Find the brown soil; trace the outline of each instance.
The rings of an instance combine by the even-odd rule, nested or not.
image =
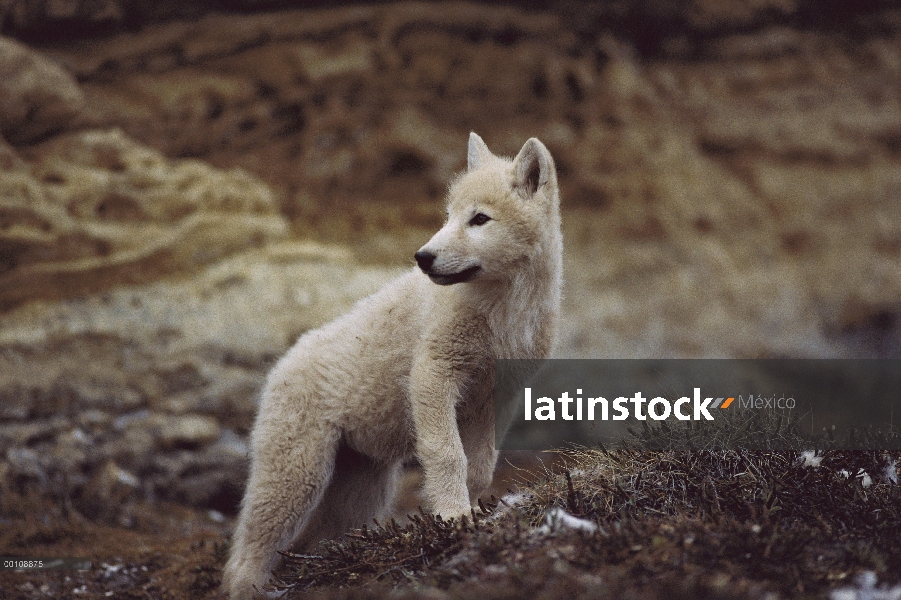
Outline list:
[[[78,599],[123,598],[164,600],[177,599],[211,600],[224,598],[218,588],[227,554],[229,536],[234,523],[234,516],[166,502],[125,502],[111,506],[99,506],[91,499],[58,499],[32,494],[24,496],[7,491],[0,501],[0,554],[9,557],[70,557],[91,559],[91,569],[87,571],[0,571],[0,599],[11,600],[43,598]],[[486,497],[502,495],[519,483],[535,478],[546,468],[551,469],[561,461],[558,455],[515,452],[501,458],[494,484]],[[416,514],[422,502],[418,491],[421,480],[419,470],[407,470],[396,505],[395,518],[404,523],[408,514]]]
[[[87,571],[44,571],[0,572],[0,597],[11,600],[41,598],[122,598],[147,599],[219,598],[220,571],[225,558],[226,538],[232,519],[212,520],[207,512],[165,503],[136,503],[120,516],[120,524],[87,519],[72,511],[64,511],[53,499],[32,497],[15,499],[8,497],[4,499],[3,526],[0,536],[0,547],[5,556],[90,558],[92,568]]]

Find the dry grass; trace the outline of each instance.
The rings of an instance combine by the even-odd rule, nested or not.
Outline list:
[[[323,543],[320,555],[289,555],[277,586],[298,595],[315,591],[328,598],[374,597],[390,591],[396,597],[538,597],[762,597],[767,591],[790,597],[818,596],[853,579],[854,572],[874,571],[881,580],[898,581],[901,568],[901,488],[884,478],[887,464],[899,457],[871,451],[824,451],[818,467],[807,466],[801,451],[656,451],[577,449],[565,453],[566,470],[560,474],[545,472],[517,494],[491,503],[461,523],[419,514],[403,527],[394,522],[356,531],[343,540]],[[547,517],[556,508],[598,527],[594,532],[580,531]],[[874,482],[865,488],[857,474],[864,469]]]

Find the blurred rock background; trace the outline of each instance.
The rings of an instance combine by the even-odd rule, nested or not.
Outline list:
[[[126,498],[162,498],[231,512],[240,496],[246,467],[246,439],[265,372],[299,335],[341,313],[411,262],[412,253],[440,226],[448,178],[464,167],[467,133],[476,130],[496,153],[514,155],[529,136],[544,140],[556,159],[562,188],[566,258],[565,316],[557,357],[897,357],[901,352],[901,11],[889,0],[618,0],[584,3],[331,3],[254,1],[6,0],[0,6],[0,334],[0,491],[34,489],[65,499],[85,514],[124,519]]]

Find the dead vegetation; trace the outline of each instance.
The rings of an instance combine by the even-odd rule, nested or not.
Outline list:
[[[806,440],[781,451],[679,448],[675,441],[692,442],[683,432],[673,427],[667,432],[652,429],[634,433],[626,449],[576,448],[560,452],[549,468],[518,472],[517,491],[485,503],[465,521],[446,520],[421,512],[402,522],[392,520],[350,532],[342,539],[322,542],[316,555],[289,554],[273,585],[288,592],[288,597],[341,598],[793,598],[824,597],[857,581],[892,586],[891,594],[901,589],[901,488],[898,483],[899,450],[804,450]],[[126,598],[221,598],[218,588],[231,520],[221,515],[158,503],[123,504],[115,515],[94,511],[78,498],[58,502],[8,489],[0,502],[0,546],[13,555],[88,556],[93,562],[91,571],[0,573],[3,598],[106,598],[109,593]],[[652,439],[669,444],[666,449],[634,449]],[[788,439],[795,434],[792,428],[782,425]],[[722,442],[727,434],[707,431]]]
[[[539,590],[544,597],[615,597],[624,592],[640,596],[729,597],[760,597],[768,593],[789,597],[819,596],[854,579],[856,573],[875,573],[877,578],[895,583],[901,570],[901,490],[898,486],[898,431],[853,432],[854,439],[837,439],[827,431],[815,436],[805,435],[799,418],[759,412],[706,423],[644,425],[615,449],[579,448],[561,452],[559,465],[522,484],[519,491],[485,505],[467,521],[446,521],[428,514],[413,515],[405,526],[393,521],[352,532],[343,540],[323,542],[320,555],[285,554],[287,561],[274,588],[296,592],[333,589],[382,590],[391,585],[403,595],[432,597],[437,589],[454,597],[466,597],[478,590],[479,597],[516,597]],[[845,450],[851,442],[864,449]]]
[[[824,450],[819,453],[721,450],[669,451],[580,449],[564,452],[564,468],[525,484],[520,492],[492,502],[461,523],[420,513],[405,525],[392,522],[358,530],[339,541],[323,542],[319,555],[289,554],[275,587],[289,590],[297,597],[314,591],[326,598],[377,597],[388,592],[399,598],[482,598],[747,597],[820,597],[835,589],[849,585],[861,573],[873,572],[882,583],[897,584],[901,578],[901,489],[897,484],[897,452]]]

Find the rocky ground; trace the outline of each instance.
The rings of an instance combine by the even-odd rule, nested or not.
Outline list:
[[[550,10],[479,4],[365,4],[333,8],[294,8],[286,3],[157,3],[153,9],[111,2],[13,2],[0,12],[0,167],[0,456],[0,552],[96,553],[90,575],[0,575],[0,586],[13,597],[80,595],[65,586],[103,594],[108,569],[148,567],[151,597],[203,597],[213,589],[223,541],[243,485],[248,431],[265,371],[300,333],[333,317],[412,262],[410,256],[440,224],[446,181],[465,164],[465,136],[473,129],[498,153],[513,154],[530,135],[544,140],[558,163],[564,206],[566,293],[558,357],[636,357],[899,356],[901,347],[901,14],[888,1],[853,5],[786,1],[564,3]],[[205,545],[184,565],[162,549],[181,543]]]

